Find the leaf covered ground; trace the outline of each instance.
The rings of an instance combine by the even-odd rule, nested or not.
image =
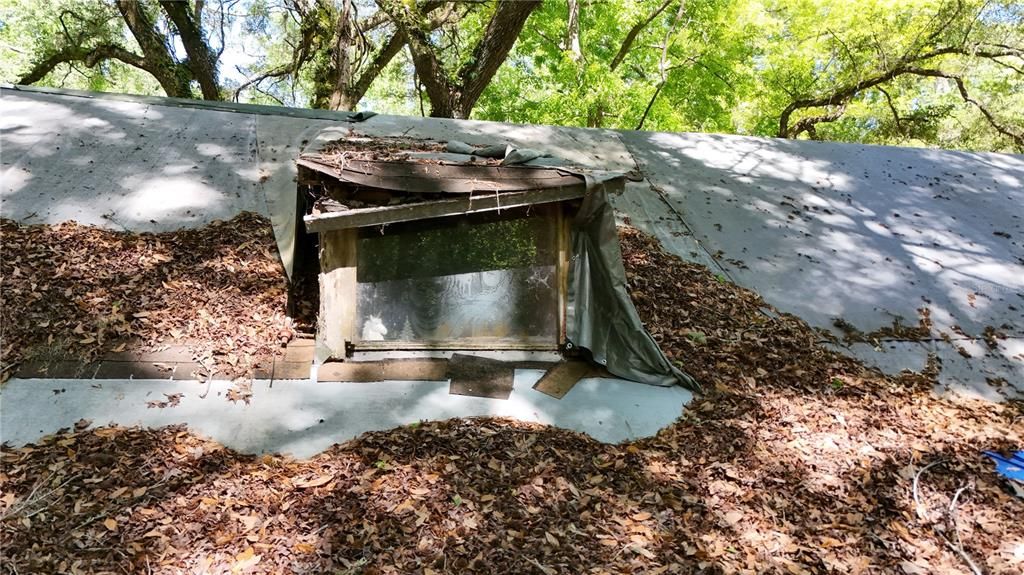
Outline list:
[[[0,218],[0,279],[0,321],[4,335],[0,351],[0,377],[7,378],[22,362],[72,360],[90,362],[110,353],[154,351],[170,344],[189,345],[195,361],[205,366],[201,376],[233,377],[248,374],[253,357],[272,355],[295,334],[290,320],[284,314],[288,293],[268,219],[245,212],[228,221],[218,221],[202,228],[163,233],[134,233],[105,230],[69,222],[56,225],[24,225]]]
[[[1022,412],[1019,405],[936,398],[931,392],[931,373],[885,377],[817,344],[820,337],[799,319],[773,311],[754,293],[721,281],[703,268],[662,252],[654,241],[628,228],[622,232],[624,259],[639,312],[665,350],[703,384],[706,392],[689,405],[682,418],[652,438],[611,446],[568,431],[498,419],[428,422],[365,435],[303,462],[276,455],[244,456],[177,427],[157,429],[100,428],[68,430],[22,448],[3,447],[0,485],[0,538],[7,571],[14,573],[539,573],[970,573],[969,559],[984,573],[1020,573],[1024,567],[1024,507],[980,455],[980,449],[1013,450],[1022,445]]]

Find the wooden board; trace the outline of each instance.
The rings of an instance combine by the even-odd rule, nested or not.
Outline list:
[[[584,184],[583,179],[579,176],[551,168],[519,166],[459,165],[430,162],[354,160],[347,162],[342,168],[322,162],[310,157],[304,157],[297,160],[297,165],[329,175],[339,180],[363,186],[402,192],[467,194],[476,191],[488,192],[547,189]]]
[[[532,388],[557,399],[564,397],[576,384],[579,380],[590,376],[594,371],[591,365],[587,362],[579,360],[567,360],[559,363],[550,368]]]
[[[331,362],[321,365],[318,370],[318,381],[325,382],[368,382],[391,381],[447,381],[447,359],[403,359],[396,360],[357,362]]]
[[[355,229],[326,231],[320,238],[321,251],[320,256],[321,271],[319,276],[320,290],[320,308],[318,318],[317,340],[331,352],[331,357],[340,359],[346,357],[346,341],[354,341],[356,326],[356,263],[357,233]]]
[[[567,204],[559,204],[557,208],[557,222],[556,229],[558,248],[557,260],[556,264],[558,287],[558,344],[560,349],[568,341],[567,334],[567,313],[569,286],[569,277],[571,261],[570,254],[572,249],[571,242],[571,215]]]
[[[448,366],[448,376],[450,380],[450,394],[499,399],[508,399],[512,391],[516,364],[482,357],[462,354],[453,354]]]
[[[467,196],[449,199],[380,207],[355,209],[304,216],[307,233],[312,233],[393,223],[503,209],[548,203],[560,202],[584,197],[586,193],[585,186],[581,185],[558,188],[494,194]]]

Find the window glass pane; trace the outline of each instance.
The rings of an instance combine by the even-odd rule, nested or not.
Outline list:
[[[360,231],[357,270],[357,315],[363,341],[372,341],[453,344],[464,342],[555,347],[557,340],[556,212],[534,206],[531,210],[509,210],[405,223]]]

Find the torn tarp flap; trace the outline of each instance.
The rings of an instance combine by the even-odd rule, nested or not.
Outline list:
[[[550,157],[548,153],[540,150],[521,148],[516,148],[510,145],[497,144],[478,147],[459,141],[448,141],[446,150],[450,153],[498,159],[502,159],[501,165],[516,165],[525,164],[539,158]]]
[[[575,346],[589,351],[594,361],[606,367],[609,372],[625,379],[653,385],[668,386],[679,384],[696,390],[696,382],[673,365],[644,327],[629,295],[613,211],[608,199],[609,188],[625,184],[621,178],[598,181],[588,177],[588,191],[572,226],[572,248],[566,316],[566,338]]]
[[[459,141],[448,141],[445,149],[450,153],[498,159],[505,157],[508,147],[503,144],[483,146],[473,146],[467,143]]]

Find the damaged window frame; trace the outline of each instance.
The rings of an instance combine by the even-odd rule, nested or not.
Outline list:
[[[303,154],[298,160],[298,213],[309,237],[298,241],[306,244],[305,253],[318,253],[319,285],[318,344],[335,359],[346,359],[358,351],[399,350],[433,350],[442,351],[481,350],[557,351],[565,348],[571,221],[588,189],[582,177],[556,168],[532,166],[504,166],[488,161],[454,162],[444,154],[408,161],[413,152],[397,157],[328,161],[319,153]],[[374,229],[386,234],[390,224],[467,217],[487,212],[509,212],[510,219],[518,219],[523,207],[528,211],[525,217],[548,219],[555,227],[551,249],[555,252],[556,296],[557,301],[555,339],[544,342],[526,341],[519,337],[499,338],[470,336],[446,340],[366,341],[360,337],[358,291],[359,230]],[[374,192],[383,191],[413,200],[379,205],[332,206],[330,210],[316,209],[313,199],[326,197],[324,190],[338,186]]]

